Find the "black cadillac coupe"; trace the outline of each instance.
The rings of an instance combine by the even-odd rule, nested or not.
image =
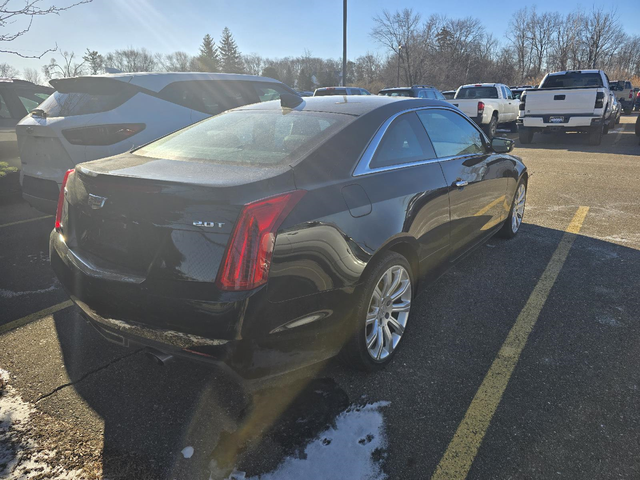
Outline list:
[[[200,122],[126,154],[81,164],[67,173],[50,242],[51,263],[62,284],[88,321],[106,338],[125,346],[135,344],[146,346],[159,362],[176,355],[215,363],[251,379],[318,362],[338,354],[348,363],[363,370],[375,370],[388,363],[411,328],[411,305],[416,292],[456,260],[495,233],[508,238],[517,234],[524,214],[528,174],[520,159],[509,154],[514,145],[510,139],[494,138],[491,142],[462,112],[444,101],[366,96],[329,96],[303,99],[286,94],[278,101],[242,107]]]

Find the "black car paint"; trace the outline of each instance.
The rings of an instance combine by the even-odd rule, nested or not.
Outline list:
[[[277,373],[328,358],[338,352],[348,337],[362,277],[382,251],[393,250],[405,254],[413,268],[413,276],[424,285],[433,279],[455,259],[493,234],[507,216],[517,183],[527,170],[516,156],[491,153],[437,161],[356,176],[352,175],[359,158],[382,123],[394,114],[408,109],[432,107],[451,108],[446,102],[412,99],[319,97],[296,108],[359,115],[356,119],[297,165],[247,171],[216,166],[216,177],[210,176],[211,165],[197,166],[129,154],[82,164],[68,187],[69,227],[64,236],[51,232],[51,264],[69,293],[89,319],[101,329],[126,339],[173,353],[228,366],[243,377],[252,378]],[[236,216],[245,203],[294,189],[308,191],[278,230],[268,283],[250,292],[224,292],[213,284]],[[130,252],[104,260],[108,255],[97,246],[86,246],[80,227],[82,215],[113,227],[119,222],[127,227]],[[89,193],[109,197],[103,209],[92,211],[86,202]],[[193,226],[195,219],[225,223],[215,231]],[[280,108],[278,101],[240,109]],[[470,183],[461,189],[454,184],[462,179]],[[133,171],[144,172],[143,178],[132,177]],[[162,165],[163,175],[150,174]]]

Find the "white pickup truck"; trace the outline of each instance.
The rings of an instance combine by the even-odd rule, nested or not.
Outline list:
[[[514,133],[517,129],[516,122],[518,114],[519,101],[513,98],[512,92],[506,85],[495,83],[468,84],[459,87],[453,99],[448,101],[460,109],[480,126],[490,139],[494,137],[499,125],[506,125]]]
[[[547,74],[542,81],[538,89],[528,90],[522,95],[518,122],[520,143],[527,144],[531,143],[535,132],[554,132],[561,131],[584,132],[589,134],[589,144],[600,145],[603,134],[608,133],[609,127],[613,125],[614,119],[612,115],[613,95],[609,88],[609,79],[602,70],[583,70],[579,71],[565,71]]]

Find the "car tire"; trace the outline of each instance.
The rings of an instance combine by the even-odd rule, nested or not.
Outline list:
[[[532,143],[534,132],[534,131],[529,128],[524,127],[520,127],[518,131],[519,135],[519,140],[521,144],[528,144]]]
[[[609,133],[610,127],[610,123],[608,123],[603,126],[603,135],[607,135]]]
[[[518,131],[518,127],[516,122],[515,121],[513,122],[509,122],[507,125],[509,129],[510,133],[517,133]]]
[[[503,238],[510,239],[516,236],[521,226],[524,214],[526,204],[527,182],[523,179],[521,179],[516,188],[509,215],[497,234]]]
[[[361,288],[360,295],[351,324],[351,333],[339,355],[341,361],[348,366],[363,371],[376,371],[382,369],[390,362],[397,351],[401,340],[405,334],[415,287],[414,279],[410,264],[404,256],[394,252],[385,252],[365,274]],[[394,301],[393,296],[403,291]],[[404,311],[394,311],[400,308]]]
[[[589,137],[588,141],[589,145],[596,146],[600,145],[602,140],[603,134],[603,127],[601,126],[595,126],[597,127],[592,127],[591,131],[589,133]]]
[[[482,128],[485,133],[489,139],[490,140],[494,138],[497,128],[498,122],[498,118],[494,115],[491,119],[488,125],[483,125]]]

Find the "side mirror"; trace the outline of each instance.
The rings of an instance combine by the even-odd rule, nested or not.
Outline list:
[[[508,153],[512,151],[514,147],[514,141],[508,138],[494,137],[491,141],[491,146],[495,153]]]

